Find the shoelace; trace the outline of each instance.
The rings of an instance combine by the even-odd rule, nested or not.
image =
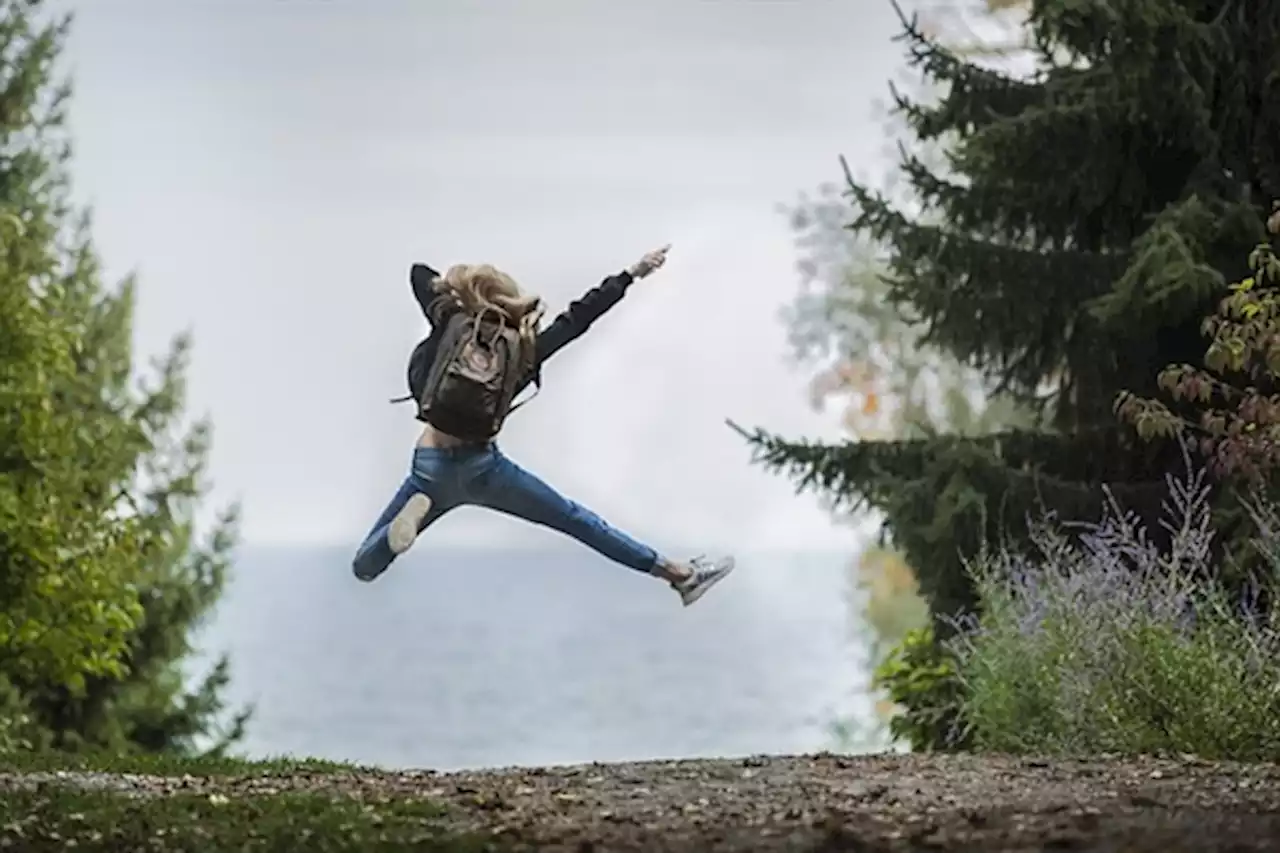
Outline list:
[[[707,554],[701,554],[689,560],[689,562],[692,573],[690,577],[685,583],[692,583],[698,580],[703,576],[713,570],[714,566],[708,564]]]

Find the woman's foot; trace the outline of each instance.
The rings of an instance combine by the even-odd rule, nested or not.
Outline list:
[[[432,506],[432,501],[426,494],[416,493],[411,496],[390,523],[387,535],[388,545],[393,554],[398,555],[408,550],[416,539],[424,521]]]
[[[668,578],[671,586],[680,595],[683,605],[687,607],[699,600],[705,593],[731,573],[735,566],[735,559],[729,555],[712,561],[702,556],[694,558],[682,567],[684,571],[676,572],[680,576]]]

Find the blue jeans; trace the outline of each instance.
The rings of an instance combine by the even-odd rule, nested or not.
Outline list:
[[[564,497],[534,475],[509,460],[493,443],[487,446],[450,449],[417,447],[413,454],[410,473],[373,526],[353,560],[353,572],[358,579],[371,582],[383,573],[395,558],[386,539],[391,522],[414,493],[424,493],[433,503],[419,529],[420,533],[450,510],[463,505],[483,506],[562,532],[618,563],[641,572],[653,573],[660,556],[651,548],[618,531],[588,509]]]

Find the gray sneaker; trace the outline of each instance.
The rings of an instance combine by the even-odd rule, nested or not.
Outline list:
[[[387,535],[387,541],[392,553],[398,555],[408,550],[417,538],[420,527],[432,507],[432,500],[424,493],[416,493],[410,497],[390,523]]]
[[[730,574],[736,565],[733,557],[728,556],[712,561],[701,555],[691,559],[688,564],[693,573],[689,578],[681,582],[675,582],[670,585],[679,593],[683,603],[686,608],[699,600],[707,591]]]

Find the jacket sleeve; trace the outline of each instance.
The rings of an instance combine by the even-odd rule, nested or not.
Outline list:
[[[433,285],[439,274],[429,266],[419,263],[415,263],[411,266],[410,281],[414,295],[422,311],[432,326],[442,325],[458,308],[456,301],[450,296],[436,292]]]
[[[625,271],[605,279],[602,283],[571,303],[567,310],[558,315],[538,336],[536,344],[537,363],[541,364],[569,343],[584,334],[593,323],[623,298],[634,279],[629,272]]]

